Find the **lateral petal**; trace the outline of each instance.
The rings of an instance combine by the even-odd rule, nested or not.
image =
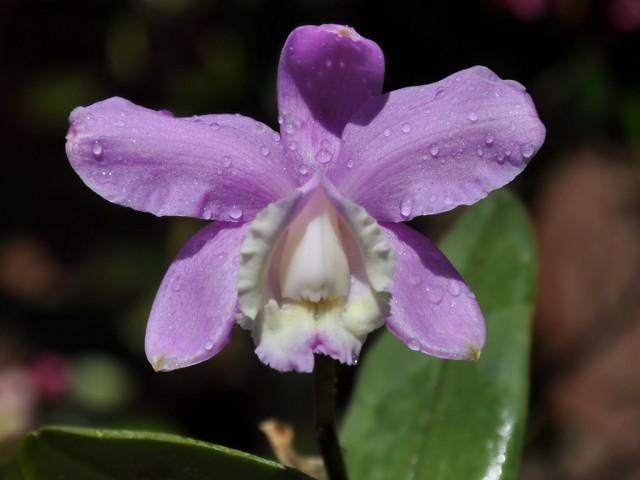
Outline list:
[[[66,151],[72,166],[89,187],[109,201],[160,216],[171,215],[230,221],[246,221],[271,202],[288,194],[293,190],[292,183],[284,167],[284,151],[278,135],[262,123],[237,115],[211,115],[189,118],[174,118],[171,114],[153,111],[116,97],[85,107],[76,108],[70,115],[71,126],[67,138]]]
[[[390,289],[392,293],[391,308],[391,315],[387,320],[387,328],[413,350],[418,350],[437,357],[451,359],[477,359],[485,341],[485,325],[483,317],[474,295],[452,265],[434,244],[421,234],[402,224],[385,223],[380,225],[386,233],[389,243],[396,252],[397,258],[396,271]]]
[[[475,67],[460,72],[434,84],[397,90],[368,101],[344,129],[342,146],[336,168],[328,177],[344,195],[364,207],[379,221],[405,221],[419,215],[443,212],[462,204],[473,204],[489,192],[506,184],[522,171],[544,141],[545,129],[539,119],[532,101],[522,86],[515,82],[502,80],[485,67]]]
[[[340,139],[345,125],[366,100],[381,93],[384,73],[384,59],[382,51],[376,43],[361,36],[351,28],[339,25],[301,26],[292,32],[285,43],[280,60],[278,74],[278,99],[282,137],[290,152],[290,162],[299,174],[299,183],[303,184],[317,168],[325,166],[330,169],[338,154]]]
[[[192,365],[207,360],[219,352],[227,342],[235,321],[237,306],[236,278],[239,264],[238,260],[240,245],[251,224],[237,224],[225,222],[214,222],[200,231],[185,245],[169,268],[160,286],[153,305],[147,327],[145,345],[147,356],[156,371],[167,371]]]

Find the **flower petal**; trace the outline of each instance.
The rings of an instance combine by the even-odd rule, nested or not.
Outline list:
[[[263,124],[239,115],[213,115],[183,119],[137,106],[121,98],[112,98],[72,112],[66,148],[69,159],[73,167],[89,187],[110,201],[157,215],[177,215],[231,221],[248,220],[269,203],[292,192],[292,183],[283,170],[283,149],[278,135]]]
[[[454,268],[438,248],[425,237],[403,224],[384,223],[380,226],[385,230],[390,245],[395,249],[397,256],[396,270],[392,285],[391,315],[387,320],[388,329],[413,350],[418,350],[437,357],[451,359],[477,359],[485,342],[485,326],[482,314],[473,294]]]
[[[376,43],[362,37],[350,27],[336,25],[299,27],[291,33],[286,42],[280,59],[278,75],[278,98],[282,136],[291,153],[290,160],[300,175],[300,184],[306,183],[307,172],[311,173],[319,166],[332,163],[338,153],[340,138],[345,125],[366,100],[381,93],[384,73],[384,59],[382,51]]]
[[[194,236],[183,248],[168,270],[157,293],[151,312],[147,328],[145,345],[148,359],[156,370],[167,371],[192,365],[208,359],[219,352],[227,342],[235,321],[237,306],[236,278],[238,267],[238,255],[241,243],[251,224],[236,224],[225,222],[216,222],[206,227]]]
[[[486,196],[488,192],[504,185],[520,173],[542,144],[545,136],[545,129],[538,117],[531,99],[522,86],[512,81],[503,81],[485,67],[473,67],[434,84],[397,90],[368,101],[345,128],[338,164],[329,177],[339,190],[353,201],[363,206],[379,221],[404,221],[419,215],[443,212],[462,204],[471,204]],[[363,121],[376,115],[369,123]]]

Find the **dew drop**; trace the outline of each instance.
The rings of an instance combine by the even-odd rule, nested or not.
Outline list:
[[[445,88],[441,86],[438,86],[435,93],[435,98],[437,98],[441,97],[444,93],[445,92]]]
[[[408,195],[402,199],[400,206],[400,210],[401,214],[403,217],[408,218],[411,214],[413,208],[413,204],[414,202],[412,197]]]
[[[431,286],[426,288],[427,297],[430,302],[435,305],[439,304],[442,300],[444,295],[444,289],[439,286]]]
[[[266,146],[262,146],[260,150],[261,154],[264,156],[268,156],[270,152],[270,151]]]
[[[352,364],[354,365],[358,365],[359,359],[358,355],[354,354],[353,354],[351,358],[352,358]]]
[[[324,164],[328,163],[332,158],[332,154],[327,150],[325,149],[321,149],[316,153],[315,158],[319,163]]]
[[[205,207],[202,214],[203,218],[207,219],[211,219],[213,215],[211,210],[209,207]]]
[[[98,159],[101,159],[103,151],[103,147],[99,140],[97,140],[93,143],[92,148],[92,152],[94,156]]]
[[[448,286],[447,289],[451,295],[456,296],[460,295],[461,291],[461,287],[460,287],[459,283],[455,282],[456,281],[451,281]]]
[[[296,126],[291,119],[287,119],[284,123],[283,125],[283,129],[287,134],[292,135],[296,133]]]
[[[346,165],[349,169],[353,168],[354,162],[352,158],[350,158],[347,163]]]
[[[280,134],[278,132],[274,132],[272,136],[274,142],[279,142],[281,138]]]
[[[401,128],[401,130],[404,134],[408,134],[411,130],[411,126],[407,123],[404,123]]]
[[[534,149],[532,145],[528,144],[524,144],[521,148],[521,152],[523,157],[527,159],[532,157],[533,153],[534,153]]]
[[[467,116],[467,117],[470,121],[474,122],[478,120],[478,116],[477,113],[473,112],[470,112]]]
[[[477,155],[480,157],[484,156],[484,150],[480,147],[478,147],[477,150]]]
[[[257,132],[260,132],[264,130],[265,126],[264,124],[260,122],[256,122],[255,124],[255,128]]]
[[[383,135],[386,137],[389,137],[391,134],[391,130],[388,128],[387,128],[383,131]]]
[[[124,127],[126,126],[126,122],[122,119],[117,121],[116,120],[115,125],[118,127]]]
[[[472,292],[468,292],[467,295],[469,298],[474,299],[476,298],[475,294]]]
[[[229,217],[233,220],[239,220],[242,216],[243,213],[241,208],[240,208],[236,206],[232,206],[229,210],[229,214],[228,212]]]
[[[214,121],[211,125],[211,128],[214,130],[218,130],[220,127],[219,123],[215,122]]]
[[[444,203],[449,206],[451,206],[453,204],[453,200],[448,196],[447,195],[444,199]]]
[[[178,278],[174,280],[171,285],[171,291],[172,289],[175,293],[176,292],[180,291],[181,287],[181,282],[179,278]]]
[[[303,164],[298,167],[298,171],[301,175],[305,175],[308,173],[308,169],[306,165]]]
[[[435,144],[432,144],[430,147],[429,151],[432,157],[436,157],[439,153],[440,152],[440,148]]]
[[[231,158],[228,156],[224,156],[222,160],[222,165],[226,168],[230,167],[231,163]]]
[[[488,147],[489,146],[493,144],[495,139],[493,135],[489,133],[485,137],[485,143]]]
[[[281,125],[284,123],[284,119],[282,115],[278,115],[277,120],[278,124]]]
[[[421,345],[420,341],[416,338],[411,338],[407,344],[409,348],[410,349],[414,351],[418,351],[421,349]]]
[[[295,151],[296,150],[298,145],[297,144],[296,142],[292,142],[289,144],[289,148],[291,151]]]
[[[158,110],[160,111],[158,112],[167,117],[175,117],[175,116],[172,111],[166,110]]]
[[[212,350],[214,345],[213,341],[209,340],[207,340],[204,345],[204,349],[207,351],[211,351]]]

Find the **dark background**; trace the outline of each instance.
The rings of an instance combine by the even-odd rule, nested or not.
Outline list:
[[[437,2],[398,0],[377,7],[377,2],[353,0],[167,0],[93,1],[1,0],[0,15],[0,473],[14,479],[16,439],[23,430],[45,423],[163,429],[270,456],[256,423],[273,415],[293,423],[300,437],[299,450],[312,451],[310,376],[276,373],[257,362],[248,333],[238,329],[223,353],[204,364],[168,374],[154,374],[143,354],[145,322],[158,284],[179,247],[205,223],[193,219],[159,218],[108,203],[87,189],[69,166],[63,148],[71,109],[117,95],[150,108],[172,110],[177,116],[240,112],[276,127],[275,79],[279,53],[289,32],[300,24],[345,23],[381,45],[386,57],[385,91],[432,82],[478,63],[526,85],[548,130],[545,146],[513,186],[530,208],[536,223],[540,247],[540,296],[535,325],[532,405],[522,479],[640,479],[640,368],[636,356],[640,339],[640,307],[637,296],[640,267],[639,228],[640,184],[638,157],[640,142],[640,2],[636,0],[587,1],[569,0]],[[414,225],[436,239],[457,213],[415,221]],[[354,369],[341,369],[339,400],[347,400]]]

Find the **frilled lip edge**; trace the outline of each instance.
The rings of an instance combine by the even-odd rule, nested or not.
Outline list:
[[[390,312],[388,287],[392,280],[395,267],[395,253],[387,244],[386,236],[374,218],[370,217],[364,208],[354,204],[340,194],[320,170],[307,183],[292,195],[268,206],[257,216],[240,249],[240,266],[238,274],[238,298],[242,313],[237,323],[251,331],[256,345],[256,352],[263,362],[279,370],[313,371],[313,353],[324,354],[348,364],[355,362],[368,333],[383,325]],[[351,244],[357,245],[356,254],[351,254],[352,285],[344,302],[337,306],[331,302],[309,303],[315,310],[304,309],[305,302],[292,302],[280,296],[277,276],[271,269],[272,261],[277,255],[278,246],[285,233],[318,189],[322,189],[348,232]],[[290,318],[295,310],[295,322]]]

